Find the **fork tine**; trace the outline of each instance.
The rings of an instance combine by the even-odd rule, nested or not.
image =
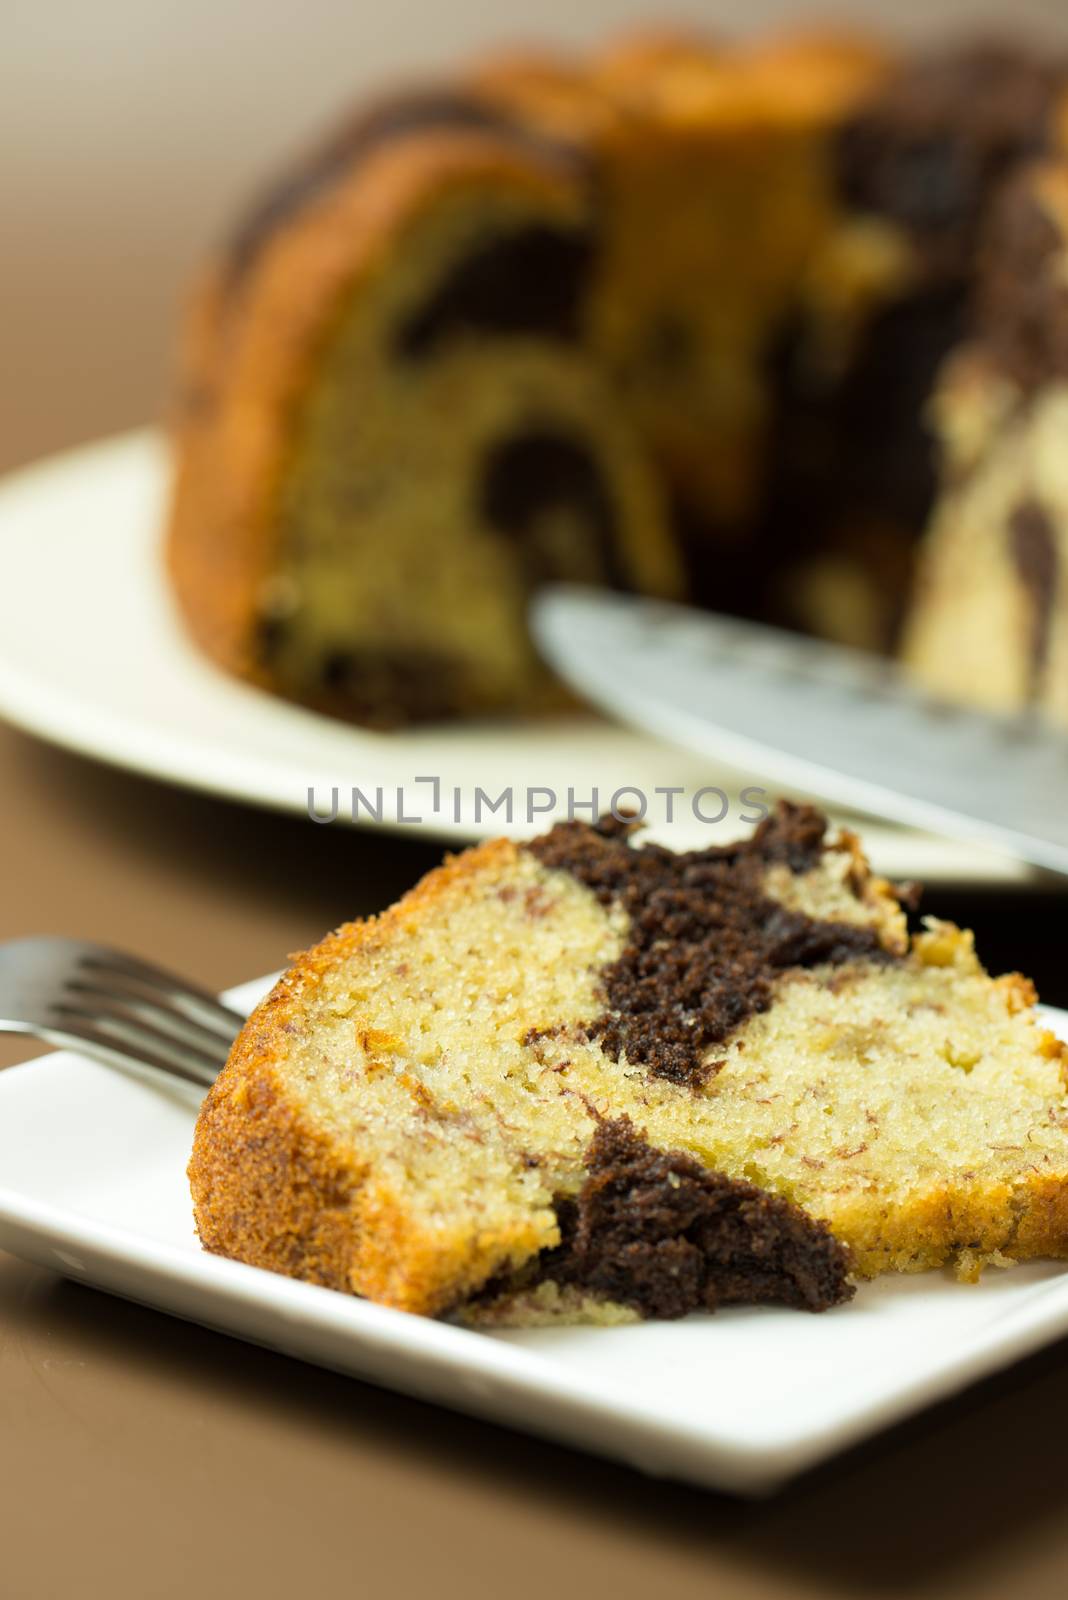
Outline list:
[[[72,1047],[114,1066],[139,1062],[203,1086],[213,1083],[245,1018],[204,992],[161,970],[115,951],[70,938],[36,936],[0,944],[0,1032],[31,1033],[61,1047]]]
[[[221,1045],[213,1052],[160,1030],[116,1005],[103,1009],[95,1000],[91,1008],[83,1008],[73,1000],[59,1000],[54,1007],[54,1015],[61,1025],[82,1030],[85,1037],[90,1029],[105,1042],[117,1048],[125,1047],[133,1055],[163,1057],[182,1066],[186,1072],[198,1074],[197,1081],[214,1081],[225,1059],[225,1052]]]
[[[225,1005],[210,993],[163,970],[120,952],[103,947],[85,946],[81,958],[82,967],[107,977],[139,983],[152,992],[164,995],[179,1010],[204,1027],[231,1042],[246,1020],[242,1014]]]
[[[227,1034],[209,1027],[175,1007],[160,993],[149,997],[136,989],[126,991],[119,985],[105,987],[102,982],[74,977],[66,985],[65,995],[75,997],[75,1003],[92,1014],[126,1013],[182,1043],[196,1047],[215,1060],[221,1051],[225,1054],[233,1041],[234,1031],[229,1029]]]
[[[188,1060],[169,1049],[156,1050],[146,1043],[139,1043],[135,1046],[118,1042],[91,1021],[72,1015],[61,1024],[34,1029],[38,1036],[61,1048],[69,1048],[111,1066],[126,1068],[136,1062],[153,1068],[169,1076],[176,1076],[201,1087],[211,1087],[217,1075],[217,1068]]]

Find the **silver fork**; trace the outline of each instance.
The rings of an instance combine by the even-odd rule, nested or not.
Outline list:
[[[210,994],[168,973],[119,952],[68,938],[37,936],[0,945],[0,1032],[30,1034],[57,1046],[68,1047],[113,1067],[141,1063],[202,1086],[213,1083],[245,1018]]]

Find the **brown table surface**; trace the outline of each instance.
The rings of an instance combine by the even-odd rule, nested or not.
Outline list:
[[[1068,1503],[1061,1434],[1068,1424],[1068,1342],[814,1473],[770,1502],[751,1504],[666,1483],[344,1379],[141,1309],[0,1255],[0,1597],[155,1596],[334,1592],[535,1595],[559,1593],[708,1595],[1058,1597],[1068,1592]],[[140,949],[216,987],[268,970],[343,916],[378,908],[438,858],[436,845],[324,828],[182,793],[103,769],[0,729],[0,938],[40,930],[92,936]],[[975,918],[990,951],[1042,969],[1049,999],[1068,1000],[1059,927],[1063,900],[938,894],[938,908]],[[25,1056],[23,1044],[7,1040],[0,1064]]]

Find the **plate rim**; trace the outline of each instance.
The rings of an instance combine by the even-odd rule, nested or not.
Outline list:
[[[306,816],[306,807],[295,804],[290,785],[283,785],[255,747],[234,755],[213,742],[209,758],[192,747],[181,729],[161,739],[159,727],[133,726],[129,713],[92,700],[72,714],[71,697],[21,663],[0,637],[0,715],[22,731],[84,757],[149,780],[286,815]],[[138,470],[159,478],[161,491],[170,465],[166,436],[151,425],[115,434],[33,461],[0,478],[0,537],[7,533],[25,496],[38,505],[51,495],[85,493],[84,484],[94,478],[110,484],[130,479]],[[944,841],[945,864],[941,872],[928,858],[932,840],[925,834],[873,822],[864,829],[869,840],[915,841],[920,855],[887,868],[894,875],[969,886],[1010,885],[1024,889],[1041,887],[1044,878],[1019,864]],[[226,676],[190,649],[191,670],[211,672],[235,713],[243,700],[261,716],[266,701],[283,746],[287,729],[308,731],[310,713]],[[484,829],[466,818],[456,823],[444,807],[421,821],[420,836],[452,846],[465,845],[504,830],[494,824]],[[609,731],[655,750],[656,742],[597,716],[567,718],[566,731],[578,742],[584,730]],[[412,838],[412,825],[387,811],[380,820],[349,817],[342,807],[341,822]],[[359,731],[367,740],[365,761],[372,762],[374,745],[397,752],[396,736]],[[474,741],[492,740],[493,722],[469,723]],[[695,753],[678,747],[679,761],[694,764]],[[343,770],[348,757],[340,748],[335,765]],[[561,725],[558,719],[542,727],[548,736]],[[523,724],[501,723],[515,737]],[[751,773],[739,776],[739,782],[758,781]],[[323,774],[311,773],[317,788]],[[412,760],[426,759],[413,748]]]

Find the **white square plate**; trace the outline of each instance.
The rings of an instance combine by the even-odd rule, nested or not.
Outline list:
[[[1068,1332],[1068,1269],[1052,1262],[987,1273],[981,1285],[965,1288],[940,1273],[864,1285],[852,1304],[820,1316],[763,1308],[736,1308],[675,1323],[485,1335],[424,1319],[206,1255],[195,1239],[185,1174],[199,1092],[149,1075],[121,1074],[64,1052],[0,1072],[0,1248],[69,1277],[320,1365],[630,1463],[647,1472],[750,1493],[766,1492],[804,1468]],[[229,998],[239,1007],[251,1006],[267,986],[262,981],[244,986]],[[1068,1038],[1068,1013],[1049,1011],[1050,1024]]]

